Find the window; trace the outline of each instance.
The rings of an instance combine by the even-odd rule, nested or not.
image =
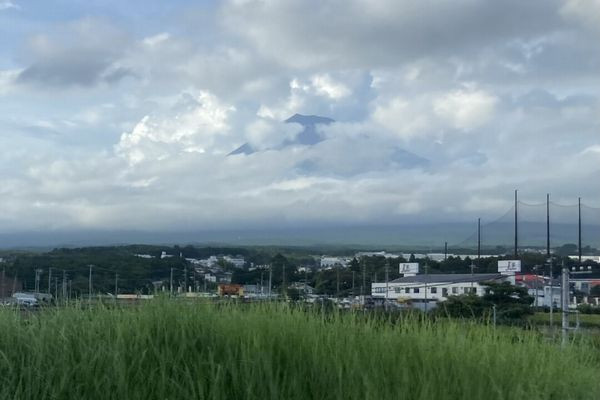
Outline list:
[[[417,286],[417,288],[414,288],[413,291],[415,294],[420,292],[420,290]]]
[[[433,294],[437,294],[437,289],[436,287],[432,287],[431,289],[431,293]]]
[[[471,288],[467,287],[463,287],[463,292],[464,294],[468,294],[469,293],[469,289]]]
[[[408,288],[405,288],[405,293],[408,294],[410,293],[410,288],[406,287]]]
[[[402,292],[402,288],[400,287],[396,287],[395,289],[395,293],[400,293]]]
[[[446,288],[442,288],[442,295],[443,297],[447,297],[448,295],[448,289]]]
[[[458,294],[458,287],[452,287],[452,294]]]

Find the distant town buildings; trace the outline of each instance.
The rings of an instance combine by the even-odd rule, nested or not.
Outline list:
[[[398,301],[408,301],[420,303],[435,303],[439,301],[445,301],[450,295],[475,294],[481,296],[485,295],[485,287],[482,283],[490,281],[494,281],[498,282],[510,279],[510,277],[499,274],[420,274],[422,275],[407,276],[393,280],[387,283],[383,282],[378,282],[372,283],[372,297]]]

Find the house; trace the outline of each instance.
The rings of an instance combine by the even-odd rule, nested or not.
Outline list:
[[[486,288],[482,283],[490,281],[500,282],[510,280],[510,276],[503,275],[496,273],[490,274],[419,274],[411,276],[406,276],[394,280],[387,283],[383,282],[372,283],[372,297],[375,298],[393,300],[400,302],[404,302],[409,301],[415,303],[435,303],[439,301],[445,301],[449,296],[467,294],[472,293],[480,296],[484,296]]]

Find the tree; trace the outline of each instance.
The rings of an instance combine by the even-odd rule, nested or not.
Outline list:
[[[495,305],[497,310],[497,315],[502,318],[514,319],[518,319],[533,313],[531,306],[534,300],[528,293],[526,288],[513,285],[508,282],[486,282],[485,284],[487,293],[482,298],[484,302],[491,306]]]
[[[486,294],[480,297],[474,294],[461,295],[457,296],[450,296],[439,308],[438,314],[456,317],[479,318],[491,315],[494,306],[496,307],[496,311],[498,319],[516,320],[524,318],[525,316],[533,313],[531,306],[534,299],[527,292],[525,288],[512,285],[508,282],[487,282],[482,285],[486,287]]]

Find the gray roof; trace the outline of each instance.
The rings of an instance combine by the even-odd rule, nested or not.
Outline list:
[[[445,283],[468,282],[478,282],[505,279],[507,277],[498,273],[491,273],[489,274],[434,274],[409,276],[396,279],[390,282],[397,283]]]

